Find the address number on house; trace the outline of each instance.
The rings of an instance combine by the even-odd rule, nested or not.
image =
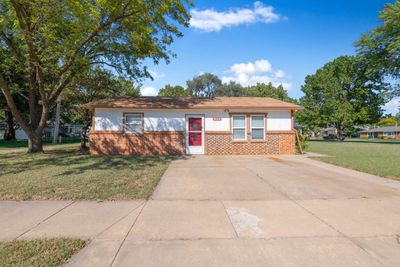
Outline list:
[[[222,120],[221,117],[215,117],[214,116],[213,121],[221,121]]]

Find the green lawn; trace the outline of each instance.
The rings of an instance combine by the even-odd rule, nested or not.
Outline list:
[[[46,154],[29,154],[25,153],[26,148],[0,149],[0,200],[65,199],[92,200],[119,200],[147,198],[151,195],[172,158],[160,156],[90,156],[77,150],[79,144],[71,144],[67,145],[55,145],[45,147]]]
[[[17,240],[2,242],[0,242],[0,266],[19,266],[24,267],[55,266],[59,266],[64,263],[74,254],[85,246],[86,242],[82,240],[69,238],[56,238],[52,239],[22,240]]]
[[[312,141],[308,143],[307,151],[319,153],[328,155],[333,157],[318,157],[317,159],[330,163],[377,175],[396,179],[400,179],[400,144],[369,143],[359,142],[336,142],[316,141]]]
[[[398,139],[391,139],[373,138],[367,138],[369,139],[361,138],[347,138],[343,141],[348,142],[358,142],[375,143],[399,143],[400,145],[400,140]]]
[[[28,146],[28,141],[26,140],[16,140],[8,141],[0,140],[0,151],[1,149],[14,148],[27,148]],[[80,142],[80,137],[62,137],[62,139],[61,141],[63,144],[78,143]],[[53,140],[52,138],[46,138],[42,140],[44,144],[51,144]]]

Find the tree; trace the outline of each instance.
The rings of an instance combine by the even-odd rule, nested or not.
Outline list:
[[[109,71],[98,68],[92,68],[80,74],[75,79],[68,87],[66,93],[65,111],[63,115],[65,121],[76,123],[81,123],[84,125],[81,138],[81,149],[86,150],[87,146],[86,142],[88,130],[91,124],[91,115],[89,110],[82,107],[82,103],[87,103],[96,100],[109,97],[118,96],[140,96],[140,89],[134,86],[133,82],[124,78],[123,76],[116,77]]]
[[[391,116],[392,117],[383,118],[378,121],[377,125],[382,126],[392,126],[396,125],[396,118]]]
[[[218,76],[215,75],[210,73],[206,73],[195,77],[191,80],[187,81],[187,88],[190,93],[191,96],[198,97],[206,97],[210,98],[215,96],[215,92],[216,88],[220,87],[222,83]]]
[[[3,140],[8,141],[17,139],[16,138],[16,133],[15,129],[17,125],[15,123],[14,117],[10,109],[7,104],[6,100],[3,94],[0,93],[0,120],[4,120],[5,122],[5,129],[3,137]],[[26,92],[23,91],[25,90],[21,90],[17,93],[13,91],[12,90],[12,94],[14,98],[16,105],[19,107],[23,114],[25,116],[27,112],[27,97],[25,96]],[[17,73],[13,73],[13,79],[17,81],[19,80]]]
[[[280,100],[294,103],[297,101],[289,96],[287,92],[283,87],[282,85],[278,85],[277,87],[273,86],[272,83],[264,84],[266,83],[258,83],[254,86],[251,86],[246,89],[246,94],[247,96],[260,97],[269,97]]]
[[[236,97],[245,96],[246,92],[243,87],[239,84],[233,81],[228,82],[230,83],[225,83],[219,86],[215,89],[215,95],[217,96]]]
[[[69,1],[27,0],[2,0],[0,4],[0,87],[15,119],[28,136],[29,152],[42,152],[42,134],[50,110],[58,97],[78,74],[90,66],[96,65],[113,69],[117,72],[126,74],[135,79],[150,76],[146,68],[142,66],[143,60],[150,57],[156,64],[163,59],[169,62],[171,55],[167,47],[173,42],[175,37],[182,35],[178,28],[179,25],[188,26],[189,16],[186,7],[191,4],[185,0],[155,0],[151,1],[137,0],[90,1],[84,0]],[[12,78],[13,71],[20,73],[24,86],[28,87],[29,109],[28,118],[25,118],[15,102],[12,90],[20,90]]]
[[[367,33],[362,35],[361,39],[356,42],[356,46],[358,49],[358,53],[363,59],[368,66],[370,72],[376,72],[384,76],[388,76],[398,84],[393,86],[390,96],[394,97],[396,96],[400,96],[400,84],[399,86],[400,75],[400,1],[386,4],[384,9],[380,13],[379,17],[382,23],[383,24]]]
[[[181,86],[177,85],[176,86],[172,86],[168,84],[158,92],[158,96],[171,97],[185,97],[189,96],[189,91]]]
[[[338,136],[341,137],[344,130],[351,125],[358,124],[374,123],[381,117],[382,113],[381,105],[385,103],[383,94],[387,89],[387,84],[382,82],[381,77],[369,74],[359,58],[348,56],[342,56],[326,64],[313,75],[308,75],[301,89],[305,95],[300,98],[300,104],[306,108],[298,113],[298,118],[300,123],[311,129],[315,127],[325,127],[329,125],[335,126],[338,132]]]
[[[12,114],[6,103],[5,99],[1,96],[0,97],[0,106],[2,111],[4,111],[4,113],[0,114],[0,120],[3,120],[4,118],[5,124],[5,128],[3,138],[3,140],[7,141],[14,140],[16,139],[15,132],[14,119]]]

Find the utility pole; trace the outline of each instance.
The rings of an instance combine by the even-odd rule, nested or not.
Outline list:
[[[53,144],[55,144],[59,143],[59,139],[58,137],[59,133],[61,110],[61,94],[60,94],[57,99],[56,102],[56,114],[53,139]]]

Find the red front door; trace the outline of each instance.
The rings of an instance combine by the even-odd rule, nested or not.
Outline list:
[[[188,132],[189,136],[189,141],[188,139],[189,146],[202,146],[202,118],[189,118]]]

